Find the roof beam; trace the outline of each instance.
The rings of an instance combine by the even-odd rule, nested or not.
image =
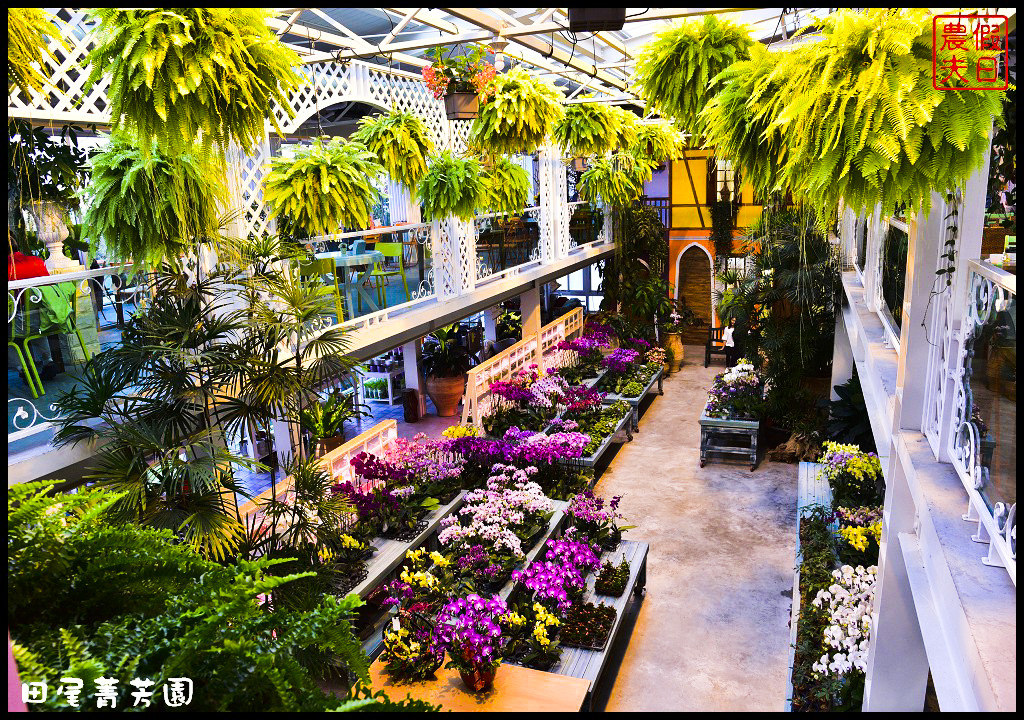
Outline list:
[[[581,71],[596,78],[604,83],[621,91],[625,91],[627,87],[626,83],[607,72],[597,68],[595,64],[582,62],[571,54],[531,36],[537,32],[534,25],[509,28],[502,27],[503,23],[493,16],[474,8],[444,8],[445,12],[505,38],[506,37],[519,44],[567,66]]]

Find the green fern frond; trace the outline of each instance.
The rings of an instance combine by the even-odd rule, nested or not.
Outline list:
[[[481,164],[477,159],[456,157],[449,150],[431,160],[427,172],[417,187],[417,200],[423,208],[425,217],[429,220],[442,220],[450,216],[465,220],[471,219],[484,201],[485,197],[484,181],[481,177]]]
[[[47,65],[57,65],[57,60],[47,44],[47,38],[56,39],[66,51],[67,45],[53,22],[53,17],[41,9],[35,8],[8,8],[8,79],[9,95],[16,88],[28,97],[31,97],[31,91],[42,92],[47,78],[42,74],[49,69]]]
[[[530,199],[530,178],[526,170],[506,157],[502,157],[484,167],[483,190],[483,206],[487,211],[497,213],[518,213],[526,207]]]
[[[563,95],[550,83],[528,75],[523,68],[518,67],[507,73],[498,75],[490,81],[489,88],[493,89],[493,94],[487,99],[481,101],[479,113],[471,128],[469,143],[475,149],[491,155],[514,154],[531,154],[538,148],[564,113]]]
[[[434,144],[424,122],[415,114],[393,111],[389,113],[365,117],[361,119],[359,128],[350,138],[363,144],[374,154],[387,173],[396,181],[411,189],[415,187],[427,170],[427,158],[434,150]]]

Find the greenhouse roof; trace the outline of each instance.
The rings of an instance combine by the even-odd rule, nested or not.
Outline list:
[[[829,11],[824,8],[627,8],[625,25],[618,31],[571,33],[566,8],[281,8],[270,25],[309,62],[334,59],[357,58],[416,73],[430,62],[426,55],[432,47],[476,43],[487,44],[502,55],[496,61],[507,66],[521,62],[534,73],[548,75],[571,98],[584,92],[620,101],[636,101],[629,89],[636,51],[673,20],[717,14],[750,26],[753,37],[767,44],[784,44],[798,31]]]

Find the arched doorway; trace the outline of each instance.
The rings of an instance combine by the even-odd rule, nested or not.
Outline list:
[[[713,326],[712,285],[711,259],[707,250],[698,244],[694,243],[686,247],[679,256],[677,262],[677,270],[676,297],[682,300],[704,323],[703,327],[689,328],[683,337],[683,342],[703,344],[707,336],[707,328]]]

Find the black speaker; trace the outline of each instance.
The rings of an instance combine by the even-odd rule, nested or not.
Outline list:
[[[574,8],[570,7],[568,11],[569,21],[569,30],[573,33],[621,30],[625,22],[626,8],[620,8],[580,7]]]

